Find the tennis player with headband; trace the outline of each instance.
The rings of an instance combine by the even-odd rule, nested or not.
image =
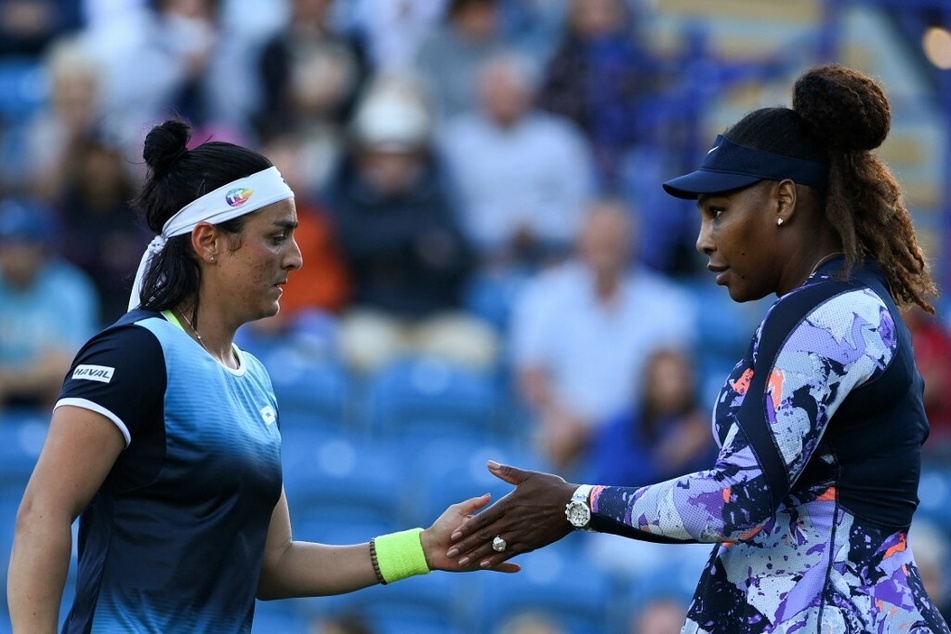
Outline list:
[[[136,203],[157,235],[144,253],[126,316],[91,339],[75,358],[53,412],[48,437],[20,505],[8,579],[8,602],[15,632],[34,634],[56,631],[72,546],[71,523],[79,516],[79,561],[74,603],[64,622],[63,632],[129,631],[162,633],[177,631],[250,632],[255,600],[338,594],[435,570],[462,571],[464,567],[446,557],[450,531],[489,501],[487,495],[453,505],[430,527],[381,536],[366,544],[334,546],[294,541],[282,484],[279,412],[268,375],[258,360],[233,345],[234,332],[244,323],[275,314],[289,273],[303,265],[293,234],[297,221],[292,192],[265,156],[233,144],[209,142],[188,151],[189,127],[169,120],[148,133],[143,153],[150,172]],[[513,573],[519,566],[503,563],[493,569]]]

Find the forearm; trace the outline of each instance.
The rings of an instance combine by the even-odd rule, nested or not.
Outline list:
[[[7,597],[14,632],[35,633],[39,634],[57,632],[60,605],[68,570],[72,538],[69,517],[24,508],[18,516],[14,542],[8,574]]]
[[[614,487],[597,487],[592,494],[592,509],[602,522],[594,522],[597,529],[648,541],[668,541],[709,543],[746,540],[775,513],[773,498],[767,481],[752,455],[735,456],[732,463],[719,462],[714,469],[689,474],[664,482],[638,488]]]
[[[258,588],[257,598],[265,600],[311,596],[324,596],[346,593],[377,584],[377,578],[371,562],[369,544],[365,543],[355,545],[339,546],[295,541],[289,543],[277,558],[265,562]]]

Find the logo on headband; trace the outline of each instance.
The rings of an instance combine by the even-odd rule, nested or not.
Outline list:
[[[248,201],[252,195],[254,190],[242,188],[236,188],[227,192],[226,199],[227,204],[232,207],[239,207]]]

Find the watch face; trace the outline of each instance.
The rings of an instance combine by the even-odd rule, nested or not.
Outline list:
[[[574,526],[579,527],[583,527],[587,525],[590,520],[590,511],[584,503],[574,502],[569,504],[566,510],[566,514],[569,522]]]

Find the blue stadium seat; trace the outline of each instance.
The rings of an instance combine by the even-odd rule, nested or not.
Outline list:
[[[12,625],[9,613],[7,607],[6,595],[5,594],[0,602],[0,634],[13,634],[12,629]]]
[[[288,346],[275,346],[258,354],[260,359],[266,366],[271,377],[281,417],[282,427],[301,426],[318,426],[330,429],[345,429],[350,423],[351,380],[345,368],[337,361],[324,356],[316,357],[304,354]]]
[[[291,511],[291,522],[294,539],[334,545],[347,545],[368,542],[371,538],[407,528],[407,526],[400,523],[398,517],[375,518],[359,517],[343,517],[342,513],[330,511],[316,504]]]
[[[483,435],[493,434],[496,430],[498,409],[501,398],[498,385],[491,374],[476,371],[439,359],[420,357],[398,359],[367,378],[365,422],[368,428],[376,435],[393,437],[405,434],[435,435],[472,432]]]
[[[0,632],[4,632],[3,627],[4,617],[7,621],[7,631],[9,631],[9,621],[6,611],[7,570],[8,570],[14,534],[16,514],[20,500],[20,496],[0,496],[0,570],[2,574],[0,578],[0,593],[2,593],[0,600],[4,609],[0,611]]]
[[[21,495],[37,461],[48,431],[48,414],[38,410],[16,410],[5,412],[0,418],[0,495],[13,491]]]
[[[371,587],[342,597],[332,609],[337,612],[360,614],[367,622],[375,634],[461,634],[478,630],[470,628],[467,618],[468,610],[467,581],[463,576],[434,573],[429,575],[410,578],[391,585]]]
[[[308,619],[301,612],[293,601],[279,601],[258,601],[255,606],[255,613],[251,630],[252,634],[309,634]]]
[[[941,468],[936,466],[923,466],[918,488],[919,504],[915,517],[922,517],[947,530],[951,525],[951,469],[945,467]]]
[[[534,470],[551,471],[550,467],[537,455],[517,445],[504,443],[497,439],[453,437],[431,437],[428,442],[418,444],[415,449],[412,469],[409,474],[412,503],[406,505],[408,521],[422,525],[428,525],[440,515],[449,505],[489,492],[493,500],[497,500],[512,490],[513,486],[493,476],[487,469],[487,461],[491,459],[501,463]]]
[[[609,576],[585,560],[578,550],[563,543],[558,543],[544,549],[523,555],[517,559],[524,569],[516,575],[480,575],[481,594],[479,603],[482,623],[478,631],[492,632],[516,615],[531,611],[552,617],[563,626],[567,634],[603,634],[614,631],[612,611],[618,590]]]
[[[402,460],[392,444],[388,442],[367,440],[356,436],[345,434],[327,435],[298,433],[288,429],[284,434],[283,452],[285,489],[292,518],[302,520],[311,514],[324,521],[342,524],[348,522],[391,522],[400,515],[402,500]]]
[[[0,115],[0,119],[11,121],[28,119],[47,100],[49,92],[49,79],[42,61],[31,57],[11,57],[0,60]]]
[[[495,327],[500,333],[506,333],[508,329],[512,307],[523,285],[531,277],[528,272],[513,271],[504,273],[486,272],[480,272],[472,278],[466,290],[464,302],[469,312],[483,319]]]

